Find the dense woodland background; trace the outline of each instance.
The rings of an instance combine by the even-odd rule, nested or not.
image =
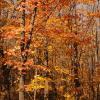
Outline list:
[[[0,100],[100,100],[100,0],[0,0]]]

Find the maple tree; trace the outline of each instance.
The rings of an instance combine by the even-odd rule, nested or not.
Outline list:
[[[0,3],[1,8],[0,9],[0,51],[0,80],[3,80],[3,82],[0,82],[0,99],[3,100],[7,99],[8,100],[99,100],[100,96],[99,91],[100,93],[100,72],[99,74],[100,68],[100,41],[99,29],[100,23],[100,13],[99,9],[100,5],[100,0],[1,0]]]

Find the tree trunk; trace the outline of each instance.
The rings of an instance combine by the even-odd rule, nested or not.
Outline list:
[[[48,49],[47,51],[48,45],[48,37],[46,37],[45,44],[45,56],[44,54],[45,58],[44,56],[45,60],[44,64],[48,67],[48,59],[49,61],[48,56]],[[48,93],[48,81],[46,79],[45,84],[46,88],[44,90],[44,100],[48,100],[48,95],[47,97]],[[46,74],[46,76],[47,76],[47,75]]]
[[[78,44],[75,42],[73,46],[74,48],[74,55],[73,60],[74,72],[74,76],[75,90],[76,91],[75,96],[76,100],[79,100],[80,98],[81,93],[80,95],[81,91],[79,88],[81,86],[79,76],[78,74],[79,72],[78,73],[80,65],[78,59]]]
[[[24,100],[24,79],[22,75],[21,75],[20,79],[19,88],[19,100]]]

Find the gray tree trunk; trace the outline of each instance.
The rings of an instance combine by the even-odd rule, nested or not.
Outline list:
[[[19,85],[19,100],[24,100],[24,83],[23,76],[21,74]]]

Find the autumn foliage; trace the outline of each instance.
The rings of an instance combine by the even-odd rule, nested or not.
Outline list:
[[[99,0],[1,0],[0,3],[0,62],[0,80],[3,80],[2,82],[0,81],[0,100],[99,100],[100,98],[100,39],[100,9],[99,11],[100,4]]]

